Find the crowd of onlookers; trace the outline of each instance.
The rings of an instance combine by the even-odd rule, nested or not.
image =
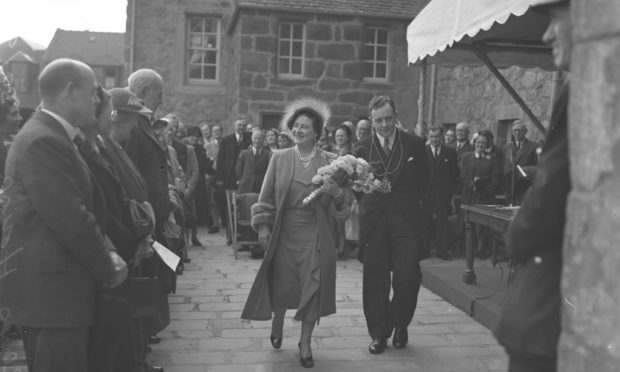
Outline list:
[[[67,337],[66,352],[80,342],[90,346],[85,352],[94,371],[159,370],[143,362],[150,342],[158,342],[157,333],[169,324],[168,294],[176,291],[176,276],[183,274],[184,264],[191,261],[186,246],[204,247],[198,238],[197,228],[204,225],[212,234],[229,225],[226,190],[236,190],[238,194],[259,193],[272,152],[295,145],[290,132],[252,126],[244,116],[233,120],[233,133],[225,136],[223,126],[206,121],[186,126],[175,113],[156,115],[163,98],[164,80],[153,70],[141,69],[129,76],[128,87],[105,91],[90,80],[91,68],[72,60],[59,60],[45,67],[39,80],[42,103],[20,131],[19,102],[7,77],[0,73],[0,176],[4,181],[3,200],[4,212],[3,271],[0,275],[0,305],[16,310],[3,322],[3,334],[12,322],[24,339],[29,364],[48,363],[54,348],[41,352],[54,338],[41,332],[75,323],[93,330],[86,336]],[[495,147],[492,132],[483,129],[471,138],[467,122],[446,131],[440,126],[431,126],[426,137],[430,184],[424,198],[430,240],[434,240],[438,258],[451,259],[451,237],[460,238],[459,204],[498,203],[497,195],[505,193],[510,204],[519,204],[537,161],[536,145],[525,138],[526,127],[518,122],[512,126],[512,140],[502,149]],[[346,121],[329,130],[326,126],[317,145],[338,155],[354,154],[355,143],[374,132],[367,118],[356,122]],[[354,200],[349,218],[337,226],[338,257],[345,260],[356,252],[359,208]],[[76,297],[70,288],[61,288],[54,277],[43,275],[49,270],[76,271],[97,280],[84,289],[89,296]],[[155,240],[181,257],[175,271],[158,258],[151,245]],[[101,242],[89,256],[69,252],[80,241],[67,233],[77,233],[84,243]],[[69,296],[54,299],[43,296],[34,302],[26,301],[14,291],[35,295],[52,288]],[[90,301],[84,314],[61,313],[65,307],[79,308],[83,301]],[[92,266],[94,256],[109,263],[107,274]],[[257,244],[248,246],[253,258],[261,258],[264,250]],[[68,147],[59,146],[58,132],[70,139]],[[48,319],[55,308],[59,310],[57,323]],[[56,192],[69,196],[51,204]],[[30,244],[36,254],[21,252]],[[239,231],[255,240],[254,231]],[[58,133],[46,133],[40,128],[54,128]],[[62,222],[74,222],[78,225],[68,229]],[[19,277],[33,269],[34,277]],[[44,310],[34,315],[32,305]],[[53,167],[39,168],[54,160]],[[53,250],[48,240],[58,242]],[[47,256],[53,257],[44,263],[38,262]]]

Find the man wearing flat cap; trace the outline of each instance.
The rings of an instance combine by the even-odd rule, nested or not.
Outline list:
[[[494,334],[509,356],[509,372],[557,371],[557,345],[561,328],[560,322],[562,251],[566,203],[570,188],[567,126],[568,87],[565,83],[553,107],[553,113],[535,179],[517,214],[509,226],[505,239],[509,256],[517,268],[501,313],[499,322]],[[559,69],[569,70],[572,42],[571,35],[570,2],[565,0],[538,0],[534,10],[548,12],[552,20],[542,40],[552,46],[554,62]]]

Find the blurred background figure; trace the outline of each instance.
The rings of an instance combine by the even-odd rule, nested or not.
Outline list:
[[[444,144],[449,147],[455,148],[456,146],[456,137],[455,130],[451,129],[449,129],[445,131],[444,139]]]
[[[520,205],[525,195],[531,184],[531,178],[532,168],[535,168],[538,163],[538,156],[537,151],[538,145],[526,138],[527,128],[523,122],[514,122],[512,129],[511,142],[504,147],[503,182],[503,189],[511,205]],[[518,168],[519,166],[525,174],[525,176]]]
[[[359,120],[356,126],[356,141],[359,141],[367,136],[371,134],[371,126],[370,122],[366,119],[363,119]]]
[[[19,113],[19,101],[14,89],[10,83],[1,66],[0,67],[0,151],[0,184],[2,188],[4,184],[5,163],[8,150],[7,145],[9,145],[12,137],[19,129],[22,119]]]
[[[293,142],[292,138],[290,134],[286,132],[281,132],[278,137],[278,145],[279,149],[283,149],[292,147],[293,146]]]
[[[274,128],[270,128],[272,129],[268,129],[265,133],[265,147],[269,149],[269,151],[274,151],[279,149],[278,142],[279,131]]]

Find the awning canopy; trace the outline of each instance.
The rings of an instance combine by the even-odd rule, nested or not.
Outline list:
[[[449,66],[463,65],[468,66],[479,66],[484,64],[475,53],[485,53],[497,68],[504,68],[512,66],[537,67],[547,70],[555,70],[550,48],[542,43],[541,38],[549,23],[549,17],[542,12],[528,11],[530,6],[542,2],[539,0],[432,0],[409,25],[407,30],[408,52],[409,62],[415,64],[426,58],[428,63]]]

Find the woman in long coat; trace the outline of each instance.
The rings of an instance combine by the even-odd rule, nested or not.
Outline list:
[[[311,334],[320,317],[335,313],[335,282],[337,251],[335,245],[336,223],[347,219],[352,198],[351,188],[339,187],[333,180],[328,180],[323,187],[324,193],[306,207],[301,201],[317,187],[311,181],[320,166],[327,165],[335,156],[318,148],[317,142],[324,124],[329,116],[329,110],[324,103],[311,99],[303,99],[290,104],[282,121],[283,130],[291,130],[296,146],[273,153],[263,184],[258,203],[252,207],[252,224],[259,233],[259,239],[267,244],[266,254],[246,302],[241,318],[249,320],[269,320],[274,312],[271,334],[271,342],[274,348],[281,348],[284,316],[287,309],[297,309],[294,319],[303,322],[299,345],[301,365],[307,368],[312,367]]]

